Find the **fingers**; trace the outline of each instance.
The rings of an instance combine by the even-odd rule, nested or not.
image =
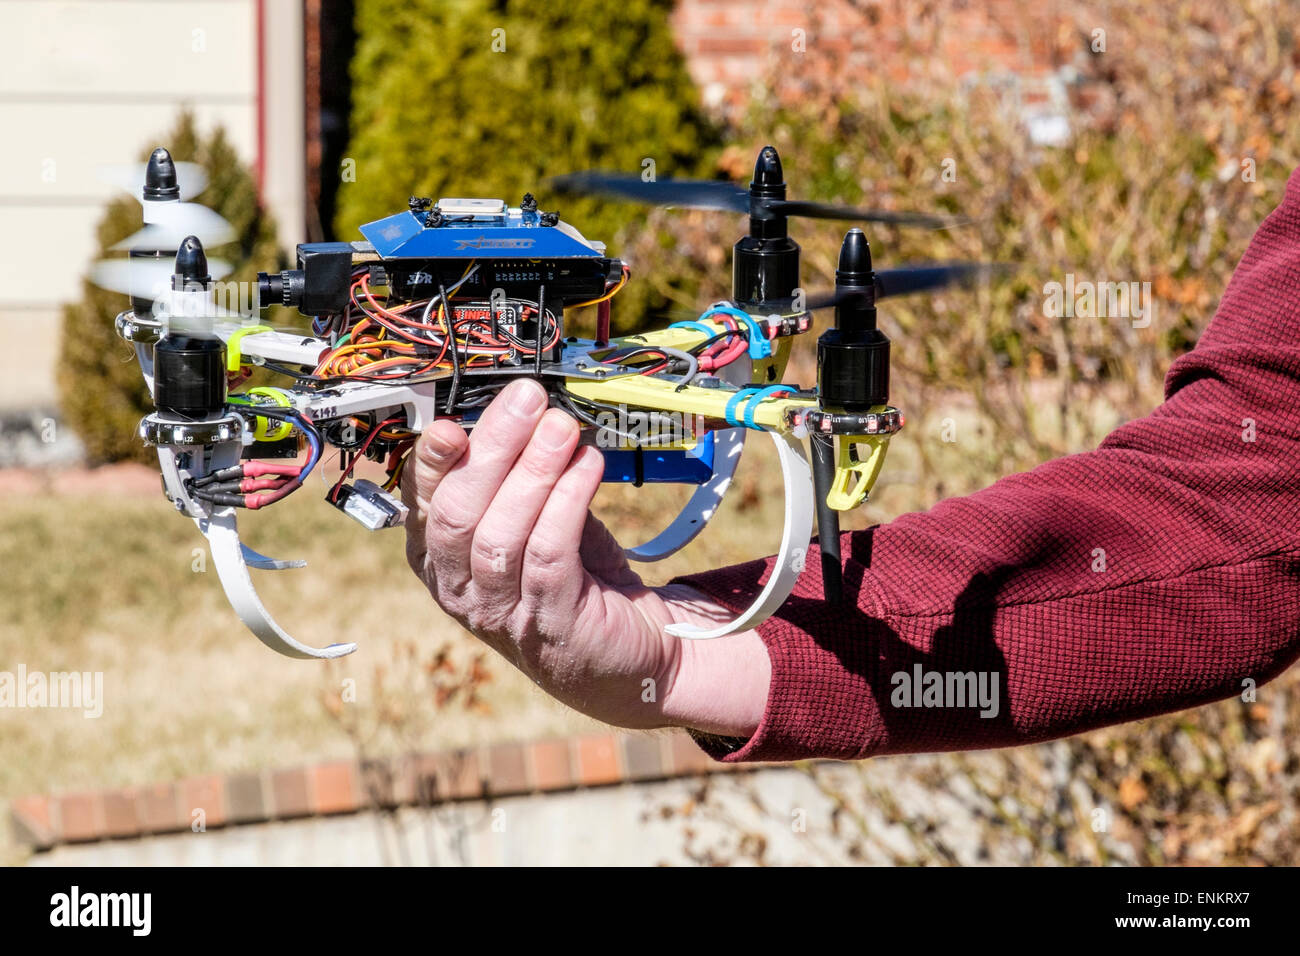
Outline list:
[[[523,615],[552,614],[569,616],[571,624],[584,577],[581,550],[591,502],[603,477],[603,456],[593,447],[584,447],[577,452],[559,477],[528,534],[520,574],[520,608]]]
[[[406,522],[407,539],[406,548],[408,561],[417,574],[422,574],[427,550],[425,539],[428,502],[431,496],[448,472],[461,458],[468,445],[468,438],[460,426],[448,420],[436,421],[422,433],[412,453],[409,468],[405,471],[401,484],[402,499],[408,510]]]
[[[531,439],[502,483],[474,533],[470,556],[470,569],[478,599],[494,604],[506,616],[519,601],[520,568],[526,545],[543,508],[558,489],[557,483],[568,464],[578,443],[579,431],[577,423],[564,412],[553,409],[545,413]]]
[[[529,442],[546,406],[547,396],[543,387],[535,381],[523,379],[510,384],[494,399],[475,425],[465,452],[449,471],[449,480],[437,482],[429,498],[425,534],[426,564],[436,579],[436,597],[459,595],[467,591],[471,578],[471,549],[476,528],[523,450]]]

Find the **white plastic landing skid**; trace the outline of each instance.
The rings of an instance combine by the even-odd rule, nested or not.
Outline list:
[[[236,524],[235,508],[219,506],[207,519],[195,519],[209,543],[213,560],[229,602],[241,620],[265,645],[283,655],[298,659],[333,659],[352,653],[357,645],[353,643],[334,644],[324,648],[314,648],[297,641],[279,626],[261,602],[248,571],[248,566],[270,569],[304,567],[304,561],[279,561],[265,557],[241,544]]]
[[[192,518],[209,543],[210,552],[228,601],[240,619],[262,643],[281,654],[296,659],[333,659],[352,653],[357,648],[354,643],[333,644],[325,648],[314,648],[297,641],[280,627],[261,602],[249,573],[249,567],[267,570],[280,570],[305,567],[306,562],[299,560],[279,560],[267,557],[242,544],[239,538],[235,508],[226,506],[214,507],[209,513],[185,492],[185,478],[178,466],[176,448],[159,445],[158,452],[162,473],[168,490]],[[240,461],[240,444],[227,441],[215,447],[210,467],[214,471]]]
[[[628,560],[646,563],[659,561],[675,553],[694,540],[715,514],[735,474],[749,429],[738,427],[715,431],[714,472],[710,479],[697,487],[684,507],[668,526],[652,539],[638,546],[623,550]],[[720,371],[719,377],[739,388],[749,384],[753,373],[753,364],[747,356],[730,363]]]
[[[742,452],[747,428],[730,428],[715,432],[714,463],[714,474],[708,481],[698,486],[676,518],[659,534],[649,541],[636,547],[624,549],[629,560],[641,562],[656,562],[671,555],[687,545],[696,537],[716,512],[733,478]]]
[[[670,635],[688,639],[710,639],[724,636],[752,628],[766,619],[785,602],[805,566],[808,546],[812,534],[814,511],[814,492],[811,468],[800,441],[791,435],[768,431],[775,444],[780,461],[785,492],[783,537],[768,582],[756,600],[738,617],[730,622],[711,628],[683,623],[669,624],[665,629]]]

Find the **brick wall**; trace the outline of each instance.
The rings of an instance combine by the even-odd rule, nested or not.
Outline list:
[[[798,90],[801,73],[830,67],[840,72],[841,82],[852,84],[854,70],[886,70],[894,81],[904,83],[916,79],[918,57],[924,69],[959,77],[972,71],[1007,70],[1029,75],[1040,74],[1058,65],[1061,47],[1075,45],[1079,25],[1057,0],[1029,4],[1012,0],[931,0],[927,2],[896,0],[679,0],[672,17],[674,32],[707,105],[730,113],[744,108],[756,85],[769,85],[779,95]],[[795,50],[796,30],[803,30],[803,51]]]
[[[191,831],[197,820],[206,828],[220,828],[404,807],[431,807],[452,802],[585,789],[737,770],[737,766],[712,762],[684,733],[660,734],[608,734],[501,744],[451,752],[427,753],[364,762],[334,761],[308,766],[165,781],[138,787],[22,797],[11,802],[9,813],[13,838],[28,850],[45,850],[64,844],[131,839],[152,835]]]

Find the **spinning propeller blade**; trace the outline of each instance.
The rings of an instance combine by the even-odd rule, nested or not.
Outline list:
[[[197,236],[206,247],[217,246],[235,240],[235,231],[232,225],[216,212],[199,204],[178,202],[161,204],[152,212],[155,221],[113,246],[113,250],[169,251],[177,249],[186,236]]]
[[[551,183],[558,191],[579,195],[603,195],[657,206],[708,209],[744,213],[758,219],[789,217],[885,223],[939,229],[967,223],[965,218],[860,208],[828,203],[785,199],[781,166],[775,150],[769,146],[760,153],[755,180],[748,189],[726,181],[675,179],[644,181],[637,175],[600,171],[579,172],[552,178]],[[770,186],[780,183],[780,195],[773,195]]]
[[[99,261],[91,269],[91,281],[102,288],[136,297],[154,300],[163,299],[170,288],[175,268],[174,259],[161,259],[123,258]],[[229,263],[217,260],[208,260],[209,273],[215,278],[222,278],[233,270]]]
[[[141,196],[140,187],[146,180],[149,163],[103,164],[96,168],[96,176],[100,181],[128,192],[137,198]],[[208,176],[203,167],[196,163],[184,162],[172,162],[172,167],[179,191],[176,197],[182,201],[186,201],[202,193],[208,183]]]
[[[1003,264],[963,262],[911,264],[890,269],[876,270],[874,276],[874,300],[933,291],[957,285],[969,285],[987,277],[1009,271],[1009,267]],[[867,294],[859,289],[809,293],[806,297],[806,309],[813,310],[831,307]]]
[[[558,191],[578,195],[602,195],[670,208],[691,208],[748,213],[750,206],[747,190],[728,182],[720,181],[670,179],[643,181],[640,176],[598,171],[586,171],[555,177],[550,181]]]

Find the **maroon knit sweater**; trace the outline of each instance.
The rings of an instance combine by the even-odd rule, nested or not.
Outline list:
[[[1263,223],[1234,274],[1215,317],[1196,347],[1173,363],[1166,380],[1166,401],[1148,416],[1119,426],[1095,451],[1069,456],[869,530],[844,534],[846,606],[824,604],[816,553],[785,606],[759,628],[772,660],[771,687],[762,723],[748,742],[698,738],[713,756],[730,761],[826,757],[850,759],[880,754],[987,748],[1035,742],[1239,695],[1246,677],[1263,684],[1300,656],[1300,174],[1298,169],[1289,180],[1284,201]],[[997,672],[1000,707],[994,718],[980,717],[979,707],[896,707],[894,674],[923,672]],[[771,561],[760,561],[679,579],[737,611],[756,593]]]

